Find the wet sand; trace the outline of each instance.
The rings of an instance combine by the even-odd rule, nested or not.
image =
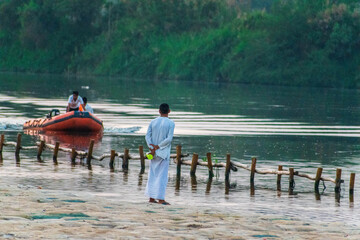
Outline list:
[[[334,223],[324,222],[304,222],[299,219],[288,219],[283,216],[261,215],[250,215],[244,216],[237,212],[225,211],[221,209],[200,204],[190,207],[184,202],[172,202],[171,206],[147,203],[145,198],[140,195],[138,199],[134,201],[112,197],[111,194],[94,193],[78,191],[56,191],[34,186],[12,185],[0,184],[0,239],[150,239],[337,239],[360,239],[360,228],[353,228],[341,222]]]

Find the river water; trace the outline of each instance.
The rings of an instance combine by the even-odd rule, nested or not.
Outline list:
[[[360,91],[316,88],[283,87],[201,82],[102,78],[67,78],[63,76],[0,74],[0,133],[5,134],[8,141],[15,141],[17,133],[22,132],[22,125],[26,120],[45,116],[48,111],[55,108],[65,113],[67,99],[73,90],[78,90],[81,96],[86,96],[95,113],[104,123],[104,135],[96,140],[94,155],[108,154],[112,148],[122,152],[125,147],[130,149],[130,153],[136,154],[139,145],[145,145],[144,135],[150,120],[157,116],[159,103],[166,102],[172,107],[170,117],[176,122],[175,135],[172,148],[174,153],[176,145],[181,144],[184,153],[198,153],[201,162],[208,152],[212,152],[214,161],[224,161],[226,153],[230,153],[232,161],[250,164],[252,156],[257,158],[257,168],[276,169],[278,165],[283,165],[285,170],[292,166],[297,171],[314,175],[318,166],[324,168],[323,176],[335,178],[336,168],[342,168],[343,183],[340,201],[335,201],[334,184],[326,182],[326,190],[321,192],[320,200],[316,200],[313,190],[313,181],[296,177],[295,195],[289,196],[287,192],[288,184],[287,177],[283,176],[281,193],[276,192],[276,175],[256,175],[255,180],[256,193],[250,197],[249,172],[241,169],[231,174],[231,187],[229,195],[225,194],[223,169],[217,170],[209,192],[207,181],[207,170],[199,166],[197,172],[197,186],[191,184],[188,167],[183,166],[180,189],[176,189],[175,179],[176,167],[172,162],[170,167],[167,199],[173,203],[186,201],[195,207],[199,205],[215,205],[226,210],[237,211],[242,214],[253,213],[278,215],[283,218],[298,218],[310,221],[337,221],[346,223],[350,227],[360,227],[358,203],[359,184],[355,184],[355,203],[349,203],[348,189],[350,173],[360,174],[359,160],[360,156],[360,110],[359,105]],[[117,160],[115,173],[110,173],[107,162],[95,163],[91,171],[84,166],[71,167],[68,154],[59,154],[59,165],[53,166],[50,150],[44,153],[43,161],[37,162],[35,151],[22,151],[20,168],[14,161],[14,150],[5,147],[0,173],[1,182],[21,186],[33,185],[54,190],[79,190],[110,197],[126,197],[130,200],[142,198],[148,175],[139,176],[140,167],[138,161],[131,161],[129,175],[121,172],[121,164]],[[60,141],[63,146],[76,146],[86,151],[89,137],[65,137],[54,136],[42,136],[50,142]],[[40,136],[24,134],[22,142],[23,146],[34,145]]]

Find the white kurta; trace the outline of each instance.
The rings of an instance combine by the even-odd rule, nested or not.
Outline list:
[[[156,199],[165,200],[165,193],[168,180],[168,171],[170,159],[170,155],[171,143],[173,136],[175,125],[173,121],[166,117],[159,117],[151,121],[145,138],[148,146],[151,148],[153,147],[149,144],[157,145],[160,147],[155,153],[155,157],[151,160],[150,165],[147,184],[145,192],[148,197]]]

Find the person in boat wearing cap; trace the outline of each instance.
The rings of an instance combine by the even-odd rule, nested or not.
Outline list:
[[[94,114],[92,107],[88,104],[87,103],[87,98],[85,97],[83,97],[83,103],[84,101],[85,110],[82,106],[81,104],[80,107],[80,111],[89,112],[93,114]]]
[[[73,91],[73,94],[69,96],[67,110],[66,108],[66,112],[75,111],[79,111],[79,107],[82,106],[85,110],[84,102],[80,95],[79,97],[79,92],[77,91]]]
[[[165,193],[168,181],[168,171],[170,160],[170,156],[171,144],[173,137],[175,125],[173,121],[168,118],[170,111],[169,105],[165,103],[162,103],[159,108],[160,117],[152,120],[148,128],[147,133],[145,138],[148,146],[153,157],[150,162],[147,185],[146,188],[145,193],[149,198],[149,202],[153,203],[157,203],[165,205],[169,205],[169,203],[165,201]]]

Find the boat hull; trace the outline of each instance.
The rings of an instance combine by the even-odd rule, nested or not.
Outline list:
[[[29,120],[23,125],[23,129],[26,130],[49,131],[78,132],[98,132],[103,130],[103,126],[102,121],[92,114],[88,112],[73,111],[67,113],[55,116],[50,118],[42,119]]]

